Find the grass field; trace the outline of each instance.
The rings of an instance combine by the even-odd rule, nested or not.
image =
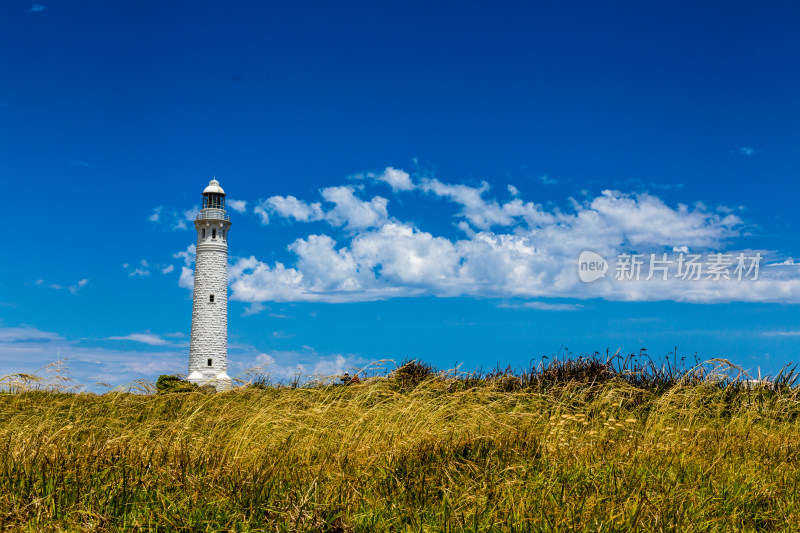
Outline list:
[[[226,393],[136,394],[116,391],[100,395],[22,389],[6,376],[6,392],[0,395],[0,530],[59,531],[602,531],[779,531],[800,529],[800,396],[790,371],[768,385],[746,386],[708,366],[682,371],[646,365],[625,367],[594,358],[551,363],[524,373],[497,372],[482,376],[437,374],[414,362],[396,373],[351,386],[320,385],[243,387]]]

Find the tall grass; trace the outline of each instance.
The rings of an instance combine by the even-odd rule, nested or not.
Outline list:
[[[498,370],[486,374],[438,373],[425,364],[411,361],[391,374],[351,386],[318,385],[241,387],[226,393],[137,394],[116,391],[100,395],[17,389],[0,395],[0,530],[58,531],[557,531],[794,530],[800,528],[800,399],[794,373],[788,370],[769,382],[745,385],[736,369],[722,362],[688,368],[598,356],[543,363],[525,372]]]

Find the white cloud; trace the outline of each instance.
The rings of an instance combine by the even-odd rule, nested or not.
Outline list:
[[[375,227],[386,221],[388,217],[387,206],[388,200],[381,197],[374,197],[369,201],[363,201],[356,197],[353,188],[348,186],[324,188],[321,192],[324,199],[329,202],[334,204],[334,208],[326,213],[325,217],[333,226],[343,226],[347,229],[354,230]]]
[[[483,199],[482,195],[490,189],[488,183],[482,182],[479,188],[460,184],[445,184],[436,179],[424,179],[421,185],[421,189],[447,199],[462,206],[462,210],[458,215],[465,217],[473,226],[483,229],[487,229],[493,226],[508,226],[514,223],[513,217],[500,206],[497,201],[487,201]]]
[[[309,222],[321,220],[323,217],[323,212],[320,203],[315,203],[309,204],[299,200],[293,196],[282,197],[280,196],[274,196],[259,203],[254,210],[261,218],[262,224],[269,224],[269,213],[274,213],[283,218],[291,218],[300,222]]]
[[[242,316],[249,316],[257,314],[267,308],[261,302],[253,302],[248,306],[242,314]]]
[[[192,290],[194,286],[194,272],[192,266],[194,264],[196,255],[196,244],[189,244],[185,251],[180,251],[173,254],[173,258],[178,259],[182,259],[185,265],[181,267],[181,272],[179,278],[178,285],[183,288]]]
[[[547,185],[554,185],[558,183],[558,180],[555,179],[550,177],[546,174],[542,175],[540,175],[538,179],[542,184]]]
[[[246,209],[247,201],[239,200],[227,199],[226,205],[235,211],[239,213],[245,213]]]
[[[128,269],[128,277],[147,277],[150,275],[149,264],[144,258],[139,263],[139,267],[131,268],[128,263],[123,264],[123,268]]]
[[[64,340],[57,333],[42,331],[32,327],[11,327],[9,328],[0,328],[0,343],[10,343],[28,341],[49,341]]]
[[[260,221],[262,225],[268,225],[270,222],[269,213],[269,209],[267,205],[263,201],[256,205],[256,206],[253,210],[254,213],[260,217]]]
[[[552,303],[537,301],[527,302],[517,304],[513,303],[503,303],[498,305],[497,307],[513,309],[532,309],[548,311],[573,311],[582,308],[583,305],[571,303]]]
[[[195,206],[191,208],[183,211],[183,220],[179,220],[177,224],[176,223],[176,228],[183,229],[187,228],[186,222],[193,224],[199,214],[200,208],[199,206]]]
[[[163,338],[158,335],[147,332],[145,333],[134,333],[124,336],[114,336],[105,338],[104,340],[120,340],[131,341],[156,346],[162,346],[171,344],[171,342]]]
[[[781,262],[777,262],[768,264],[767,266],[771,267],[780,266],[800,266],[800,261],[797,261],[790,257],[785,260]]]
[[[259,353],[253,361],[252,367],[263,367],[262,371],[269,374],[275,380],[290,380],[298,377],[302,380],[310,378],[331,377],[335,378],[347,371],[354,373],[364,366],[365,360],[359,356],[338,354],[322,355],[307,346],[301,351],[272,351],[268,353]]]
[[[31,12],[35,13],[44,11],[46,8],[46,6],[39,4],[34,4],[29,10],[29,12]]]
[[[120,385],[142,378],[154,380],[159,374],[186,373],[185,344],[158,345],[158,352],[138,347],[134,350],[124,351],[94,346],[83,346],[80,341],[69,341],[56,333],[43,331],[30,327],[0,328],[0,377],[15,373],[36,373],[45,379],[49,378],[48,365],[58,360],[65,361],[70,375],[76,385],[83,384],[94,390],[104,390],[91,385],[99,381]],[[145,347],[155,345],[144,343]]]
[[[232,291],[237,300],[254,303],[259,303],[272,300],[277,301],[298,301],[307,300],[299,296],[309,291],[303,284],[303,276],[295,268],[286,269],[279,261],[272,267],[251,257],[247,258],[241,258],[229,267],[229,278]]]
[[[167,266],[162,268],[161,271],[163,275],[165,275],[174,271],[175,266],[171,264]]]
[[[190,268],[183,266],[181,269],[181,273],[179,278],[178,285],[183,288],[189,289],[193,289],[194,285],[194,271]]]
[[[259,365],[270,365],[275,363],[275,359],[271,355],[264,353],[260,353],[256,358],[256,363]]]
[[[374,197],[368,201],[361,200],[355,196],[355,188],[348,186],[323,188],[320,193],[325,201],[334,205],[325,212],[320,202],[309,203],[299,200],[293,196],[274,196],[259,203],[253,211],[261,217],[262,224],[268,224],[271,214],[301,222],[311,222],[325,220],[330,224],[337,227],[344,227],[349,230],[355,230],[378,226],[388,218],[387,208],[388,200],[380,197]]]
[[[45,378],[49,377],[45,366],[59,359],[65,362],[75,385],[84,384],[91,390],[102,391],[103,387],[91,385],[99,381],[117,385],[133,385],[135,380],[144,378],[154,382],[159,374],[185,374],[188,360],[186,335],[181,332],[160,335],[147,331],[102,339],[112,348],[82,345],[81,341],[65,339],[57,333],[44,331],[29,326],[0,328],[0,389],[4,384],[1,377],[17,372],[36,373]],[[261,365],[267,365],[262,369],[277,381],[293,380],[296,375],[302,382],[310,378],[340,374],[346,370],[353,372],[366,363],[361,356],[350,354],[321,354],[306,345],[299,350],[273,351],[258,350],[254,346],[231,343],[229,347],[229,374],[233,377],[248,378],[242,371]]]
[[[185,251],[177,252],[173,254],[173,258],[179,259],[183,259],[185,266],[191,266],[195,262],[196,250],[196,244],[190,244]]]
[[[759,151],[754,148],[750,147],[741,147],[731,152],[746,156],[751,156],[755,153]]]
[[[409,174],[402,170],[396,169],[392,167],[387,167],[382,173],[377,175],[373,174],[369,174],[369,176],[376,180],[389,184],[394,191],[405,191],[412,190],[414,186]]]
[[[187,223],[193,223],[200,209],[198,205],[179,213],[176,209],[168,209],[163,206],[157,206],[148,217],[148,221],[166,229],[173,230],[185,230],[189,228]]]
[[[670,250],[717,249],[741,233],[742,220],[733,214],[715,212],[702,204],[669,206],[658,197],[645,193],[630,194],[609,190],[580,202],[573,200],[569,212],[515,199],[503,203],[487,197],[488,184],[473,187],[425,178],[419,188],[460,205],[466,238],[453,240],[421,230],[412,225],[389,219],[385,203],[357,199],[351,186],[323,190],[325,200],[334,201],[333,191],[347,199],[335,204],[348,214],[336,219],[329,211],[323,216],[332,223],[354,231],[342,244],[328,235],[311,235],[297,240],[288,247],[297,257],[295,265],[268,265],[252,257],[238,260],[231,269],[232,299],[253,303],[272,301],[359,301],[414,295],[545,298],[604,298],[613,300],[748,301],[800,299],[800,284],[785,276],[740,283],[688,282],[680,280],[646,283],[615,283],[610,277],[592,284],[581,284],[576,273],[576,258],[586,248],[611,258],[622,252],[662,252]],[[569,304],[530,303],[529,308],[563,310],[575,308]],[[376,204],[380,209],[365,209],[366,215],[353,215],[354,211]],[[495,227],[509,227],[507,232],[490,231]],[[359,206],[349,210],[351,199]]]
[[[73,285],[68,285],[66,286],[58,284],[50,284],[46,283],[43,279],[38,279],[35,283],[36,286],[47,288],[55,290],[66,290],[72,294],[77,294],[79,290],[87,286],[89,282],[88,278],[83,278]]]
[[[586,285],[577,278],[577,256],[588,249],[612,260],[620,253],[709,252],[737,253],[731,243],[746,233],[742,220],[725,206],[709,207],[701,203],[668,205],[656,195],[605,190],[599,195],[570,200],[565,208],[525,201],[515,187],[507,186],[511,197],[501,200],[492,197],[487,182],[476,186],[447,183],[426,177],[415,186],[406,172],[388,167],[380,176],[370,174],[365,177],[390,184],[396,191],[419,190],[428,194],[415,196],[415,201],[429,201],[433,195],[457,205],[456,225],[463,232],[458,239],[438,235],[389,216],[387,199],[368,195],[364,189],[347,185],[321,189],[321,202],[309,202],[293,196],[274,196],[259,202],[254,210],[266,224],[272,216],[299,222],[323,221],[340,230],[333,235],[312,234],[297,239],[286,247],[295,259],[267,264],[253,256],[236,259],[229,268],[231,299],[249,303],[244,316],[263,311],[269,301],[348,302],[423,295],[537,299],[546,298],[602,298],[610,300],[669,300],[699,302],[738,301],[800,301],[800,284],[785,261],[755,281],[724,283],[707,280],[692,282],[672,279],[633,283],[614,281],[614,264],[607,277]],[[178,285],[192,289],[195,248],[193,244],[173,257],[184,260]],[[575,310],[580,304],[534,301],[520,304],[500,304],[542,310]]]

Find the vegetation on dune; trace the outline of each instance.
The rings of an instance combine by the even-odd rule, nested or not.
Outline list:
[[[352,386],[319,385],[281,386],[262,379],[257,387],[241,387],[225,393],[137,394],[116,391],[100,395],[27,390],[5,379],[6,393],[0,395],[0,530],[179,531],[467,531],[788,530],[800,528],[800,399],[794,373],[787,371],[768,383],[746,384],[717,364],[676,371],[676,367],[592,357],[547,363],[525,372],[498,371],[483,375],[437,373],[430,366],[415,362]]]
[[[160,375],[156,383],[156,389],[159,394],[178,392],[193,392],[201,390],[200,386],[183,379],[179,376],[175,375]]]

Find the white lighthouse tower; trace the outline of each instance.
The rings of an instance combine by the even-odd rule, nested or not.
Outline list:
[[[189,373],[188,380],[199,385],[214,385],[218,391],[230,387],[230,379],[227,373],[227,254],[228,250],[227,241],[228,231],[231,224],[225,208],[225,192],[214,178],[203,192],[203,206],[194,223],[197,231],[196,262],[194,280],[193,307],[190,346]]]

